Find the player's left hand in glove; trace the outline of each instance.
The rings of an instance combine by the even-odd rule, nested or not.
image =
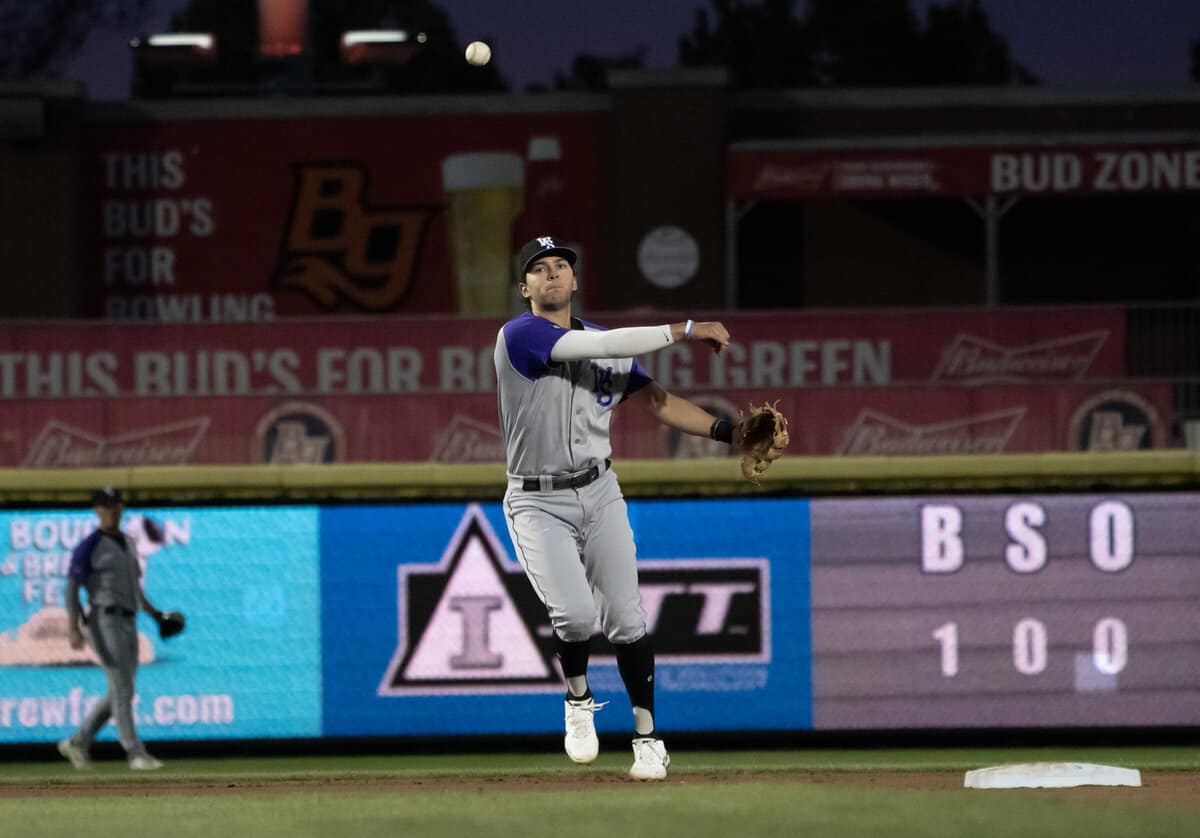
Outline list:
[[[757,407],[751,403],[749,415],[743,417],[738,423],[734,437],[742,453],[741,470],[746,479],[757,480],[770,466],[773,461],[781,457],[789,442],[788,421],[775,405],[766,403]]]
[[[148,516],[143,516],[142,521],[143,531],[150,542],[161,545],[164,541],[164,536],[162,528],[156,521]]]
[[[186,619],[182,612],[175,611],[170,611],[166,612],[160,612],[154,617],[158,625],[159,635],[161,639],[167,639],[175,636],[183,632],[186,626]]]

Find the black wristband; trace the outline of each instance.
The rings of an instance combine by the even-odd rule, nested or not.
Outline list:
[[[716,417],[710,427],[709,434],[710,438],[716,441],[732,444],[733,424],[727,420]]]

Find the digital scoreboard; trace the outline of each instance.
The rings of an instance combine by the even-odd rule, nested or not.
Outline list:
[[[811,582],[814,727],[818,729],[1085,726],[1192,726],[1200,724],[1200,494],[1107,494],[829,499],[811,501]]]

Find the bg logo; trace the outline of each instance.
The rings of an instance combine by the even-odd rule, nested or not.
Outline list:
[[[250,461],[277,464],[320,464],[340,461],[346,457],[346,444],[344,432],[336,417],[317,405],[305,402],[289,402],[275,408],[259,419],[251,442]]]
[[[1092,397],[1076,408],[1071,417],[1068,433],[1068,449],[1087,451],[1127,451],[1162,447],[1164,443],[1164,430],[1157,410],[1150,402],[1135,392],[1117,389],[1105,391]]]
[[[517,692],[557,692],[564,689],[547,615],[518,563],[510,559],[478,505],[470,505],[437,565],[401,564],[398,569],[397,602],[399,633],[397,647],[376,692],[382,696]],[[638,560],[643,603],[659,663],[764,663],[770,661],[769,576],[767,559],[697,559],[689,560]],[[615,664],[612,646],[599,634],[592,639],[592,662]]]
[[[362,310],[377,311],[389,309],[401,301],[411,285],[417,260],[429,223],[438,210],[431,208],[367,207],[364,198],[366,175],[362,167],[350,164],[306,164],[295,166],[296,189],[278,271],[273,283],[276,287],[301,289],[323,308],[333,309],[343,298]]]

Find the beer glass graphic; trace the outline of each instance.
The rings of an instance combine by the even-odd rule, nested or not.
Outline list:
[[[258,0],[259,53],[267,58],[280,58],[302,55],[306,49],[308,29],[308,4],[291,0]]]
[[[511,289],[514,279],[511,273],[511,236],[513,222],[523,209],[524,162],[520,154],[479,152],[451,155],[442,160],[443,187],[448,207],[448,232],[456,278],[458,313],[481,315],[508,315],[511,304]]]

